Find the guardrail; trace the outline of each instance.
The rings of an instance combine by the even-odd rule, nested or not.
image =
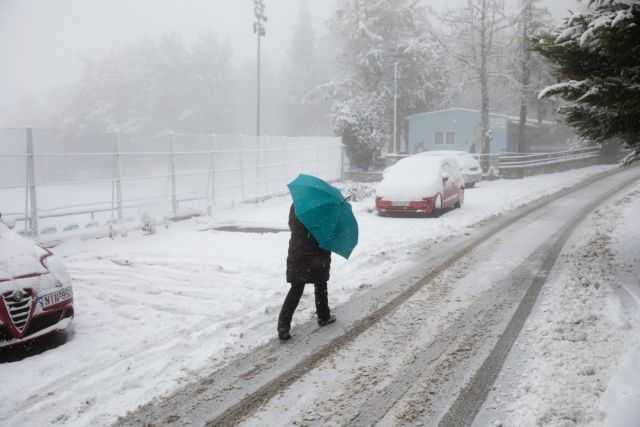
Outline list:
[[[483,173],[484,179],[499,178],[515,178],[542,173],[546,173],[594,164],[600,161],[602,154],[601,147],[588,147],[558,152],[536,153],[514,153],[510,152],[482,154],[478,153],[472,153],[473,157],[477,159],[480,163],[488,165],[488,170]],[[386,156],[386,167],[391,166],[401,159],[412,155],[391,153]]]
[[[515,177],[519,177],[542,173],[547,173],[567,169],[567,167],[580,167],[595,163],[601,158],[601,147],[589,147],[558,152],[544,153],[500,153],[497,164],[499,175],[506,178]]]

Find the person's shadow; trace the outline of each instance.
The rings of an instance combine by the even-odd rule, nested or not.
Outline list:
[[[20,361],[26,358],[40,354],[64,344],[72,338],[73,334],[73,330],[71,327],[69,330],[61,332],[55,332],[33,340],[11,347],[0,349],[0,364]]]

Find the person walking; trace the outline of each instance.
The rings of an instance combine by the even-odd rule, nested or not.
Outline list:
[[[293,315],[298,305],[306,284],[314,284],[315,290],[315,301],[318,326],[325,326],[336,321],[336,317],[332,315],[328,303],[327,283],[330,275],[331,252],[321,248],[318,242],[296,216],[295,208],[292,203],[290,210],[288,223],[291,231],[287,260],[286,278],[290,286],[279,315],[277,328],[279,340],[287,340],[291,338],[290,329]]]

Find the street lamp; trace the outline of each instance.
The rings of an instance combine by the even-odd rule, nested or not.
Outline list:
[[[260,91],[261,93],[260,84],[260,39],[267,34],[263,22],[268,21],[264,14],[265,6],[262,0],[253,0],[254,4],[254,12],[256,20],[253,24],[253,30],[256,35],[257,33],[257,103],[256,136],[260,136]]]
[[[394,103],[393,134],[393,141],[394,153],[398,153],[397,140],[397,80],[398,62],[394,62]]]

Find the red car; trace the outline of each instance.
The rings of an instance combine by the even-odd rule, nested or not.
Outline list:
[[[66,330],[74,317],[73,294],[70,277],[61,260],[50,252],[16,233],[0,220],[0,348],[13,346],[53,332]]]
[[[445,208],[461,207],[464,201],[464,181],[457,163],[455,159],[446,157],[412,156],[401,160],[386,170],[382,180],[376,190],[376,208],[380,215],[399,214],[420,214],[438,216]]]

